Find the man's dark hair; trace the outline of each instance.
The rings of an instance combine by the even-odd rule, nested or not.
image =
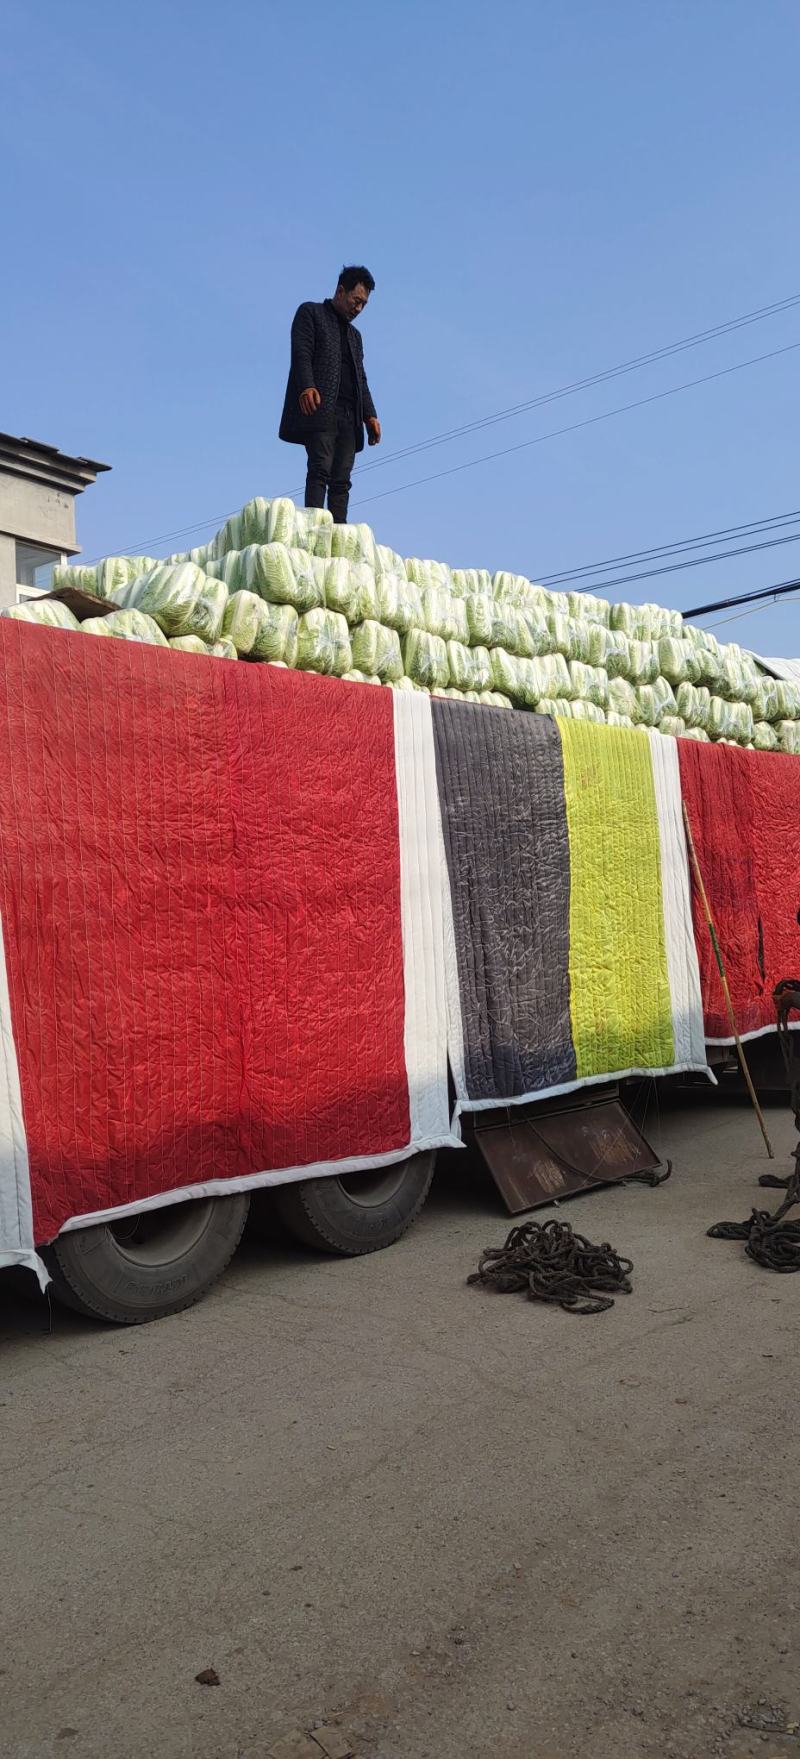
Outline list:
[[[364,265],[343,267],[338,278],[338,284],[342,286],[346,292],[350,292],[359,284],[363,285],[369,294],[375,289],[375,281],[369,270]]]

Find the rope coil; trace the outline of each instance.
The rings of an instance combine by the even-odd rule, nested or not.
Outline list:
[[[477,1271],[468,1277],[468,1283],[495,1289],[498,1293],[527,1292],[528,1298],[560,1306],[565,1311],[583,1316],[600,1313],[613,1307],[615,1295],[631,1292],[632,1260],[622,1256],[607,1242],[598,1246],[574,1231],[569,1223],[552,1217],[543,1223],[528,1221],[512,1228],[501,1247],[487,1249],[482,1253]]]

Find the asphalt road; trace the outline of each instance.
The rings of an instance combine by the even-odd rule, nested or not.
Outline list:
[[[339,1262],[250,1241],[212,1295],[190,1312],[139,1330],[109,1329],[7,1294],[2,1307],[0,1750],[4,1759],[264,1759],[277,1738],[324,1720],[343,1729],[360,1759],[691,1759],[799,1755],[800,1739],[775,1730],[800,1720],[797,1635],[800,1595],[794,1492],[798,1481],[797,1370],[800,1280],[757,1270],[738,1245],[707,1240],[706,1226],[766,1201],[754,1182],[767,1165],[754,1120],[744,1108],[696,1104],[647,1121],[676,1170],[665,1188],[597,1191],[561,1208],[576,1227],[634,1257],[634,1291],[603,1316],[583,1319],[465,1286],[482,1246],[502,1240],[508,1224],[490,1185],[462,1165],[446,1169],[417,1228],[391,1252]],[[769,1113],[781,1157],[794,1143],[788,1111]],[[194,1682],[205,1667],[217,1670],[218,1687]]]

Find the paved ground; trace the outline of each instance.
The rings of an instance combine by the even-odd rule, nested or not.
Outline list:
[[[709,1222],[748,1214],[765,1161],[753,1120],[744,1110],[696,1105],[649,1121],[676,1168],[666,1188],[596,1192],[568,1206],[573,1224],[635,1257],[634,1292],[603,1317],[582,1320],[464,1286],[482,1245],[501,1240],[507,1224],[488,1183],[447,1171],[416,1230],[388,1254],[342,1263],[249,1244],[215,1292],[196,1310],[139,1331],[106,1329],[19,1299],[6,1306],[2,1368],[0,1751],[5,1759],[259,1759],[281,1734],[337,1716],[360,1759],[689,1759],[800,1755],[800,1739],[769,1730],[800,1719],[797,1643],[800,1591],[794,1500],[800,1452],[796,1414],[800,1281],[759,1272],[736,1245],[706,1240]],[[793,1142],[788,1112],[769,1116],[782,1155]],[[193,1677],[210,1665],[221,1685],[203,1688]]]

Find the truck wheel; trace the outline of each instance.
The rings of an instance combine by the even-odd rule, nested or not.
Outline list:
[[[391,1245],[409,1228],[425,1202],[433,1176],[435,1151],[410,1156],[407,1160],[361,1173],[317,1178],[279,1186],[273,1191],[278,1214],[298,1241],[315,1249],[347,1256],[365,1254]]]
[[[54,1293],[67,1305],[81,1313],[121,1324],[142,1323],[181,1311],[198,1301],[224,1270],[239,1243],[249,1208],[248,1193],[181,1202],[62,1234],[41,1253],[53,1280]]]

